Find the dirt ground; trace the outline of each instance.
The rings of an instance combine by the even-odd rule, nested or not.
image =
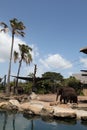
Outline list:
[[[42,94],[44,95],[40,94],[37,96],[39,97],[41,101],[49,102],[52,103],[50,102],[55,102],[56,100],[56,94],[44,94],[46,95]],[[78,103],[77,107],[82,109],[87,110],[87,96],[78,96]],[[65,104],[61,104],[59,103],[59,106],[64,106],[62,105],[67,106],[67,104],[63,105]],[[59,102],[59,100],[57,101]]]
[[[56,94],[38,94],[38,96],[39,96],[41,100],[50,101],[48,102],[55,101],[56,101]],[[87,96],[78,96],[78,102],[86,102],[87,100]]]

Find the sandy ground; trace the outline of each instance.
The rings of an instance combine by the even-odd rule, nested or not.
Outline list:
[[[52,101],[56,101],[56,94],[38,94],[38,96],[39,96],[41,100],[45,100],[46,102],[46,100],[51,102]],[[87,96],[78,96],[78,101],[81,102],[86,102],[87,100]]]
[[[42,94],[44,95],[40,94],[38,95],[41,101],[50,102],[55,102],[56,100],[56,94],[44,94],[46,95]],[[78,108],[87,108],[87,96],[78,96]],[[59,102],[59,101],[58,100],[58,102]]]

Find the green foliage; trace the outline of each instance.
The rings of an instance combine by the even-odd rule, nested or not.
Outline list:
[[[45,79],[42,80],[37,82],[36,86],[38,94],[39,93],[55,93],[57,88],[57,86],[58,88],[63,80],[63,76],[59,73],[53,72],[47,72],[43,74],[42,77],[43,78]]]
[[[0,84],[0,92],[4,90],[5,90],[5,86],[2,85],[4,84]]]
[[[79,80],[75,79],[74,77],[70,77],[66,79],[63,79],[63,76],[61,74],[52,72],[47,72],[43,74],[42,78],[46,78],[39,81],[38,80],[35,84],[36,91],[37,89],[36,93],[42,94],[51,93],[56,93],[58,87],[67,87],[65,86],[73,87],[76,91],[78,95],[83,95],[82,90],[82,85]],[[33,84],[32,80],[31,82],[25,81],[27,82],[20,82],[18,83],[18,87],[22,87],[24,91],[24,93],[29,94],[31,93]],[[14,86],[14,82],[12,82],[11,81],[10,86]],[[32,78],[32,73],[31,76]]]
[[[64,80],[65,87],[66,86],[72,87],[76,90],[77,94],[80,94],[82,90],[82,86],[81,82],[74,77],[70,76],[70,77]]]
[[[53,81],[63,81],[63,77],[60,73],[52,72],[47,72],[43,74],[42,75],[43,78],[48,78]]]
[[[19,81],[18,86],[23,88],[24,92],[24,93],[28,94],[31,93],[32,87],[32,82],[26,82],[24,83],[20,82]]]
[[[51,72],[47,72],[42,75],[43,78],[47,78],[49,79],[42,80],[38,82],[37,82],[36,86],[38,94],[39,93],[56,93],[58,87],[67,87],[65,86],[73,87],[76,91],[78,95],[82,95],[82,86],[81,82],[74,77],[70,77],[66,79],[63,79],[63,76],[59,73]]]

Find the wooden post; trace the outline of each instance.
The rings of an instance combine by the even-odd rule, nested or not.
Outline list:
[[[36,80],[35,82],[36,78],[37,65],[35,63],[34,69],[33,82],[32,91],[36,91],[35,90]]]

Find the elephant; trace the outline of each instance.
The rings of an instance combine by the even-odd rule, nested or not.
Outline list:
[[[23,87],[20,86],[17,88],[18,94],[24,94],[24,90]]]
[[[78,103],[77,95],[74,88],[70,87],[64,87],[62,88],[58,88],[57,91],[56,102],[58,99],[59,94],[60,96],[60,103],[64,103],[62,102],[66,103],[70,102],[71,103]]]
[[[64,93],[66,94],[63,93],[60,97],[60,102],[61,104],[63,100],[64,102],[64,104],[69,102],[72,103],[77,103],[78,102],[77,99],[78,101],[76,93]]]

